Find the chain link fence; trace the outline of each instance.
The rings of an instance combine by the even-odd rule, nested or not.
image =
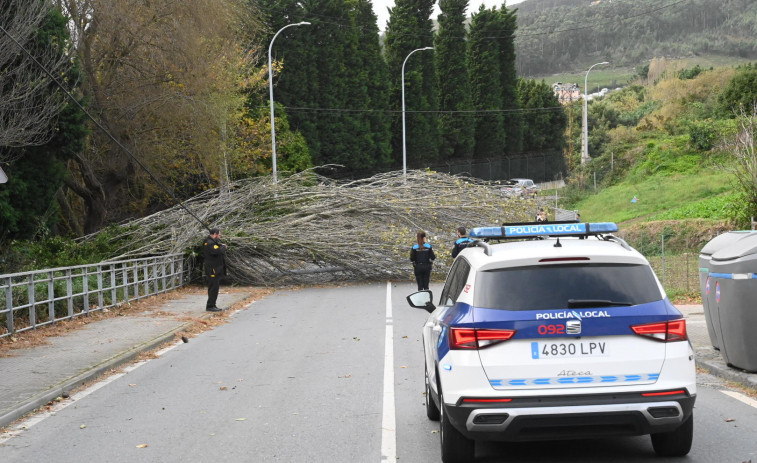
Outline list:
[[[654,224],[647,228],[632,229],[625,231],[621,229],[617,235],[647,258],[669,296],[678,296],[694,298],[699,297],[699,255],[701,250],[711,239],[728,230],[725,224],[709,224],[705,226],[694,224],[671,224],[664,223]]]
[[[520,155],[483,159],[458,160],[430,166],[433,171],[448,173],[452,175],[462,175],[474,177],[488,181],[504,180],[512,178],[528,178],[537,182],[545,182],[562,178],[565,172],[565,161],[561,151],[548,152],[527,153]]]

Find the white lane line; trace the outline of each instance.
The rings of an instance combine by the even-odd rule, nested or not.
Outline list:
[[[757,409],[757,401],[743,394],[737,392],[721,390],[722,393],[753,407]]]
[[[391,296],[391,282],[387,282],[386,297],[386,320],[385,343],[384,368],[383,397],[382,430],[381,459],[382,462],[396,461],[396,428],[395,409],[393,345],[393,328]]]
[[[0,435],[0,445],[12,438],[16,437],[37,424],[52,416],[71,405],[93,393],[105,386],[133,371],[145,364],[150,360],[148,359],[129,365],[122,367],[122,372],[113,374],[72,395],[68,398],[56,403],[46,410],[37,413],[25,420],[11,427],[7,432]],[[180,340],[155,353],[158,358],[184,343]]]

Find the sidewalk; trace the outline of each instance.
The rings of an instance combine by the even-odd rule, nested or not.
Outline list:
[[[109,370],[131,361],[142,352],[150,350],[176,337],[175,333],[187,330],[199,320],[212,317],[213,313],[204,311],[208,294],[204,290],[185,294],[173,300],[157,300],[152,310],[119,317],[102,319],[60,336],[50,337],[45,345],[9,351],[9,356],[0,357],[0,428],[6,426],[25,414],[90,381]],[[236,292],[222,287],[217,306],[227,308],[248,298],[252,295],[249,291]]]
[[[175,333],[188,329],[196,320],[214,316],[204,310],[206,298],[205,292],[196,292],[163,302],[157,302],[153,310],[137,314],[100,320],[62,336],[49,338],[49,343],[35,347],[15,350],[7,357],[0,357],[0,427],[4,427],[27,413],[92,380],[107,371],[132,360],[139,354],[175,338]],[[677,305],[687,320],[688,335],[695,349],[697,366],[716,376],[757,390],[757,374],[750,374],[727,366],[718,351],[713,348],[708,337],[702,305]],[[219,306],[229,307],[251,297],[251,292],[231,292],[223,288],[218,300]]]
[[[715,376],[757,390],[757,373],[748,373],[736,368],[728,367],[719,351],[713,348],[708,334],[702,305],[675,305],[683,313],[687,321],[687,332],[696,353],[696,364],[700,368]]]

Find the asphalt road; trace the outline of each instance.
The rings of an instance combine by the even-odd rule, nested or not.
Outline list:
[[[391,300],[387,296],[388,284],[376,284],[280,291],[233,315],[230,322],[175,346],[117,376],[113,376],[77,395],[69,406],[30,418],[23,432],[0,443],[0,462],[156,461],[163,462],[208,461],[241,462],[439,462],[437,423],[426,420],[423,404],[423,360],[420,330],[427,313],[408,306],[403,298],[415,288],[409,284],[391,284]],[[757,462],[757,403],[734,393],[717,378],[704,374],[699,376],[700,387],[695,412],[695,436],[693,450],[683,462]],[[477,446],[477,462],[611,461],[636,462],[656,459],[648,436],[629,438],[517,444],[482,444]]]

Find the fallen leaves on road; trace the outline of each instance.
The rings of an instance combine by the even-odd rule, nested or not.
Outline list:
[[[135,448],[144,448],[148,447],[148,444],[140,444],[135,446],[137,447]]]

